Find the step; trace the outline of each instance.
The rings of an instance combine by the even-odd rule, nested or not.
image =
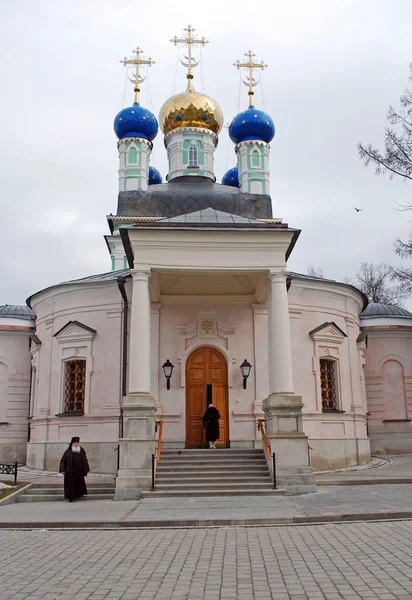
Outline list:
[[[189,461],[181,459],[181,460],[176,459],[176,460],[161,461],[157,463],[158,467],[188,467],[192,466],[199,467],[208,467],[216,469],[220,469],[224,468],[228,469],[237,468],[244,468],[253,469],[257,467],[267,467],[267,463],[263,460],[256,461],[242,460],[237,461],[221,460],[217,461],[209,460],[191,460]]]
[[[213,482],[200,482],[202,483],[191,482],[168,484],[160,482],[155,484],[157,489],[161,490],[166,488],[169,490],[192,489],[199,489],[210,490],[231,488],[236,489],[237,487],[247,489],[264,489],[273,487],[273,483],[269,480],[262,483],[253,483],[242,481],[237,482],[239,483],[231,482],[219,482],[219,485]]]
[[[197,480],[202,481],[228,481],[232,479],[236,481],[240,480],[243,481],[268,481],[270,478],[269,472],[247,474],[242,471],[235,473],[231,472],[227,473],[204,473],[200,472],[196,474],[190,473],[157,473],[156,477],[156,481],[168,481],[171,479],[175,479],[179,481],[193,481]]]
[[[24,494],[16,497],[17,503],[40,502],[65,501],[64,494],[54,495],[28,495]],[[106,500],[113,500],[115,494],[111,493],[112,494],[94,494],[82,497],[79,501]]]
[[[177,461],[163,461],[157,462],[157,469],[165,469],[169,470],[175,468],[185,468],[193,470],[199,469],[199,465],[202,464],[202,468],[212,470],[220,469],[220,470],[237,468],[236,469],[246,468],[250,470],[261,469],[267,469],[269,465],[264,461],[232,461],[234,462],[226,461],[221,461],[217,462],[211,461],[197,461],[193,462]]]
[[[26,490],[25,491],[25,495],[59,495],[64,494],[64,489],[61,485],[61,487],[46,488],[40,487],[32,487]],[[88,495],[105,494],[115,494],[115,487],[111,487],[107,486],[107,487],[96,488],[92,487],[87,487]]]
[[[33,482],[33,487],[44,489],[42,488],[52,488],[63,489],[64,486],[63,481],[63,476],[56,481],[52,483],[39,483]],[[115,480],[114,476],[112,481],[100,482],[91,482],[86,479],[86,484],[88,489],[93,488],[100,488],[115,487]]]
[[[215,453],[213,449],[204,447],[206,448],[190,449],[162,449],[162,455],[189,455],[210,454]],[[218,445],[216,449],[218,453],[221,453],[239,455],[258,455],[263,454],[263,449],[243,449],[223,448]]]
[[[189,479],[185,479],[177,477],[161,478],[156,478],[156,485],[172,485],[179,484],[188,486],[193,484],[200,485],[209,483],[217,487],[221,487],[221,485],[230,483],[237,484],[243,484],[248,485],[253,483],[257,485],[271,483],[269,476],[264,477],[251,478],[239,477],[218,478],[214,477],[206,478],[201,477]]]
[[[193,497],[191,496],[202,497],[237,496],[248,495],[246,496],[276,495],[285,495],[286,491],[285,489],[267,489],[253,490],[241,488],[235,489],[226,488],[228,489],[208,490],[201,489],[199,490],[160,490],[156,489],[153,491],[142,491],[142,498],[165,497]]]

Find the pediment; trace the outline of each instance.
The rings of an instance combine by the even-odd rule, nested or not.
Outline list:
[[[309,336],[310,335],[314,341],[326,341],[338,343],[340,344],[347,336],[343,330],[334,322],[326,322],[309,332]]]
[[[76,321],[70,321],[65,325],[54,335],[59,341],[63,341],[71,339],[92,339],[97,331],[80,322],[75,320]]]

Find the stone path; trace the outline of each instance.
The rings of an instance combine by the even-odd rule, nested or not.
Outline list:
[[[412,518],[412,484],[391,485],[318,487],[318,493],[295,496],[253,496],[165,498],[153,497],[137,501],[115,502],[111,500],[98,500],[87,502],[81,499],[73,503],[61,501],[51,502],[38,502],[0,506],[0,528],[17,527],[37,528],[82,526],[94,528],[115,527],[138,527],[240,525],[303,523],[363,519]]]
[[[112,531],[2,531],[0,549],[0,600],[6,600],[151,600],[304,600],[369,599],[392,600],[412,600],[412,520],[380,523],[330,524],[312,526],[196,529]]]

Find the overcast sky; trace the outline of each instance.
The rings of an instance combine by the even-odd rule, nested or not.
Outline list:
[[[0,303],[25,303],[27,296],[54,283],[110,270],[110,257],[102,234],[108,233],[106,214],[117,212],[118,158],[113,123],[116,112],[133,101],[132,84],[128,83],[125,92],[126,70],[118,61],[138,46],[156,61],[142,89],[141,103],[157,115],[166,98],[185,89],[185,69],[177,64],[177,49],[168,41],[189,23],[210,42],[201,53],[202,67],[195,70],[195,88],[214,97],[222,107],[226,123],[247,106],[247,87],[239,85],[239,72],[231,65],[251,48],[268,66],[256,91],[255,105],[266,110],[275,121],[276,135],[271,145],[271,191],[274,215],[303,231],[289,262],[289,269],[305,273],[309,263],[324,270],[324,276],[338,280],[354,275],[361,261],[399,263],[392,250],[396,236],[408,237],[412,213],[395,211],[395,202],[411,201],[412,183],[375,175],[373,166],[366,169],[358,157],[356,146],[359,141],[382,146],[388,106],[396,105],[408,82],[408,66],[412,59],[412,4],[410,0],[264,0],[259,3],[242,0],[195,2],[164,0],[143,3],[137,0],[74,0],[67,2],[52,0],[3,2],[0,15],[1,35],[1,187],[3,252]],[[219,182],[226,169],[236,164],[233,147],[224,128],[215,157],[215,172]],[[167,172],[166,154],[159,131],[152,161],[164,177]]]

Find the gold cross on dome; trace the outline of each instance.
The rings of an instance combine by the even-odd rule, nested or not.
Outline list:
[[[249,105],[253,105],[253,94],[254,96],[253,88],[258,84],[258,80],[254,79],[253,72],[259,69],[263,70],[268,67],[263,61],[259,62],[254,62],[253,60],[256,55],[250,50],[245,54],[248,60],[242,63],[239,60],[235,62],[233,66],[237,67],[237,69],[243,69],[247,70],[247,75],[246,80],[242,80],[244,84],[249,87],[248,96],[249,94]]]
[[[204,46],[209,42],[203,37],[199,39],[196,35],[192,33],[196,30],[189,25],[183,31],[187,33],[180,38],[176,36],[170,40],[175,45],[180,44],[187,47],[187,56],[184,56],[185,60],[181,60],[182,65],[188,68],[187,77],[189,81],[188,88],[191,89],[191,81],[193,78],[192,69],[198,65],[200,61],[195,61],[192,56],[192,47],[200,46]]]
[[[135,73],[133,78],[129,78],[134,85],[134,91],[135,93],[134,102],[138,102],[140,89],[139,85],[146,79],[140,75],[140,67],[143,65],[149,67],[156,63],[150,58],[146,59],[143,56],[143,52],[140,48],[136,48],[133,52],[134,56],[130,59],[125,58],[120,61],[124,66],[129,65],[135,65]]]

